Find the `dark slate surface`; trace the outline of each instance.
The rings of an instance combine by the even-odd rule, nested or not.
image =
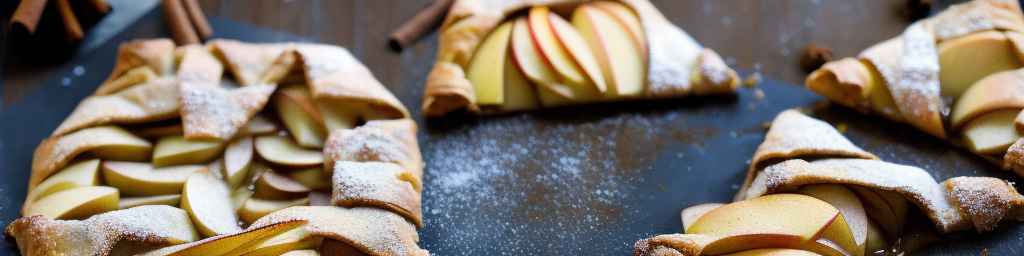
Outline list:
[[[409,106],[421,124],[420,141],[427,163],[424,199],[426,226],[421,232],[421,245],[436,255],[483,255],[506,254],[547,255],[630,255],[634,241],[655,234],[680,231],[679,210],[689,205],[730,200],[743,177],[747,162],[764,135],[763,125],[784,109],[796,107],[811,109],[814,116],[848,127],[846,134],[857,144],[889,161],[920,166],[930,171],[939,180],[962,175],[984,175],[1018,180],[979,158],[908,127],[836,107],[818,106],[821,99],[797,85],[766,79],[759,85],[767,97],[756,99],[753,89],[742,89],[737,97],[691,98],[657,102],[610,104],[483,118],[457,116],[423,122],[416,105]],[[0,173],[0,222],[5,225],[15,218],[24,197],[33,148],[110,72],[118,44],[132,38],[166,36],[159,12],[153,12],[92,52],[73,59],[37,90],[18,102],[0,109]],[[949,235],[920,255],[976,255],[986,247],[991,255],[1018,255],[1024,253],[1024,225],[1007,225],[987,234],[962,233]],[[303,40],[292,36],[213,18],[212,23],[221,37],[253,41]],[[406,81],[396,94],[408,105],[420,97],[422,82]],[[17,254],[13,243],[4,241],[0,254]],[[74,75],[77,67],[86,72]]]

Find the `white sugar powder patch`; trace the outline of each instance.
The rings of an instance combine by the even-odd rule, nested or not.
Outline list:
[[[482,120],[480,124],[455,130],[429,134],[425,146],[426,173],[424,194],[426,227],[440,234],[437,240],[444,243],[428,245],[429,248],[447,251],[464,251],[475,244],[484,243],[502,254],[520,254],[534,252],[539,248],[555,248],[573,250],[575,245],[553,244],[557,241],[587,241],[604,234],[606,226],[631,221],[625,217],[639,215],[640,211],[630,203],[645,195],[630,195],[630,191],[643,182],[642,176],[651,169],[662,144],[669,142],[682,126],[677,113],[658,114],[624,114],[595,121],[569,122],[553,121],[527,115]],[[523,239],[523,237],[549,237],[553,239]]]

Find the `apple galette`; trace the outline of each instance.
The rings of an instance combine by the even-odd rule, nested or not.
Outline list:
[[[113,73],[92,95],[83,100],[64,122],[36,148],[22,216],[8,225],[5,233],[16,241],[23,255],[428,255],[418,247],[417,228],[422,225],[421,202],[422,162],[415,136],[416,126],[403,105],[348,51],[337,46],[298,43],[254,44],[220,39],[204,45],[175,46],[169,39],[139,40],[121,45]]]
[[[807,78],[806,87],[835,102],[865,112],[873,112],[893,120],[908,123],[931,135],[949,140],[995,162],[1002,162],[1004,167],[1024,176],[1024,140],[1020,140],[1024,127],[1024,115],[1019,115],[1024,107],[1024,21],[1018,1],[976,0],[971,2],[955,5],[933,17],[912,24],[902,35],[869,48],[855,58],[846,58],[826,64]]]
[[[854,145],[827,123],[807,116],[795,110],[789,110],[782,113],[773,121],[764,141],[755,152],[746,180],[733,203],[697,205],[681,211],[685,234],[661,235],[638,241],[635,248],[635,255],[898,255],[921,245],[913,240],[931,232],[931,228],[909,229],[915,220],[927,219],[934,230],[943,233],[967,230],[990,231],[1002,220],[1024,220],[1024,197],[1007,181],[986,177],[954,177],[940,183],[920,168],[886,162]]]
[[[702,47],[683,31],[671,23],[647,0],[598,1],[560,0],[461,1],[455,2],[441,28],[437,60],[428,78],[422,108],[427,116],[437,116],[463,109],[476,113],[508,112],[577,104],[645,98],[663,98],[734,92],[738,83],[736,75],[714,51]]]

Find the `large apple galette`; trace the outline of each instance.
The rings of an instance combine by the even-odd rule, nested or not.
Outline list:
[[[979,232],[992,230],[1002,220],[1024,220],[1024,197],[1016,191],[1012,184],[1000,179],[984,177],[954,177],[940,183],[920,168],[886,162],[854,145],[828,124],[793,110],[782,112],[773,122],[764,142],[756,151],[745,182],[734,203],[697,205],[681,211],[685,234],[661,235],[638,241],[635,248],[635,255],[895,255],[915,249],[922,244],[914,241],[931,232],[931,228],[910,228],[915,220],[927,219],[934,230],[944,233],[974,229]]]
[[[422,225],[421,202],[422,162],[415,135],[416,127],[403,105],[348,51],[337,46],[298,43],[254,44],[220,39],[204,45],[175,46],[169,39],[131,41],[121,46],[112,75],[92,95],[83,100],[64,122],[36,148],[22,216],[8,225],[5,233],[16,241],[23,255],[427,255],[418,245],[417,228]]]
[[[468,1],[461,0],[455,2],[441,28],[437,60],[428,78],[422,108],[427,116],[437,116],[463,109],[476,113],[508,112],[577,104],[645,98],[663,98],[735,92],[738,82],[736,75],[714,51],[700,46],[688,35],[669,21],[647,0],[598,1],[560,0],[524,0]]]
[[[1024,115],[1020,115],[1024,105],[1024,17],[1017,1],[1003,0],[977,0],[953,6],[933,17],[915,23],[906,29],[902,35],[869,48],[861,53],[858,58],[847,58],[828,63],[807,78],[806,87],[835,102],[865,112],[873,112],[893,120],[910,124],[933,136],[950,139],[955,143],[995,162],[1001,162],[1005,168],[1024,176],[1024,142],[1020,135],[1024,130]]]

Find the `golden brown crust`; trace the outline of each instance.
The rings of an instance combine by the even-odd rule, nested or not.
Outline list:
[[[80,130],[63,136],[49,138],[43,141],[36,149],[33,156],[32,169],[29,182],[29,191],[45,179],[65,166],[78,155],[95,149],[111,145],[129,142],[149,145],[149,142],[142,140],[129,138],[120,135],[128,134],[128,132],[116,126],[100,126]]]
[[[339,161],[334,164],[332,182],[332,200],[334,204],[345,207],[375,207],[385,209],[403,216],[418,227],[422,227],[421,195],[413,186],[409,179],[416,179],[411,172],[403,167],[394,163],[376,162],[361,162]]]
[[[1024,176],[1024,139],[1018,139],[1015,143],[1010,146],[1004,156],[1003,163],[1003,168],[1009,170],[1013,171],[1020,176]]]
[[[163,78],[131,87],[112,94],[91,96],[83,100],[67,118],[58,127],[51,136],[61,136],[83,128],[109,124],[137,123],[167,119],[178,116],[178,110],[180,105],[178,83],[175,79]]]
[[[168,74],[173,67],[174,50],[175,46],[173,42],[169,39],[142,39],[132,41],[122,44],[119,48],[116,64],[107,80],[101,84],[95,93],[97,95],[105,95],[114,93],[126,88],[110,83],[133,68],[144,66],[152,68],[156,73],[161,75]]]
[[[461,109],[480,113],[480,108],[476,103],[475,94],[472,84],[466,78],[464,67],[469,63],[478,45],[509,14],[536,5],[571,5],[586,2],[578,0],[519,0],[465,1],[461,0],[454,3],[440,30],[437,60],[426,82],[422,108],[426,116],[437,116]],[[637,13],[645,31],[648,52],[647,89],[645,96],[653,98],[677,97],[694,94],[730,93],[735,91],[738,81],[734,71],[725,66],[720,57],[711,50],[705,51],[682,30],[671,23],[648,0],[621,0]]]
[[[180,82],[181,100],[182,104],[181,112],[184,131],[184,136],[189,139],[210,139],[225,140],[230,138],[260,110],[264,107],[270,96],[276,87],[271,84],[253,84],[243,87],[232,88],[222,85],[221,78],[223,71],[223,66],[206,48],[194,45],[184,47],[184,54],[178,72],[178,78]]]
[[[324,146],[325,164],[326,170],[334,170],[334,163],[338,161],[349,161],[362,162],[371,161],[395,163],[402,166],[411,172],[414,176],[411,182],[416,191],[422,191],[423,164],[416,138],[416,123],[408,118],[399,120],[378,120],[370,121],[358,128],[332,131]]]
[[[766,166],[784,160],[798,158],[805,158],[809,159],[831,157],[838,157],[872,159],[877,159],[876,156],[856,146],[827,123],[807,116],[793,109],[782,112],[774,119],[764,141],[755,152],[746,176],[744,183],[738,193],[737,197],[743,194],[750,185],[756,175]]]
[[[218,39],[210,42],[209,46],[213,53],[223,60],[238,82],[242,85],[251,85],[261,83],[262,75],[271,67],[274,62],[287,48],[284,44],[255,44],[247,43],[231,40]]]
[[[315,235],[347,243],[369,255],[429,255],[427,251],[419,248],[416,244],[419,238],[413,225],[400,216],[391,212],[375,208],[345,208],[329,206],[297,206],[284,209],[270,214],[254,222],[251,227],[260,227],[284,221],[303,220],[308,222],[303,228]]]
[[[121,242],[132,242],[134,246],[140,246],[152,249],[165,246],[190,242],[197,239],[186,212],[177,208],[166,206],[143,206],[134,208],[96,215],[85,220],[54,220],[41,216],[34,216],[19,218],[6,227],[6,234],[17,242],[22,255],[30,256],[53,255],[107,255],[119,247]]]
[[[388,91],[373,75],[370,71],[345,49],[337,46],[310,44],[296,44],[294,49],[297,53],[312,94],[315,99],[329,99],[345,101],[367,102],[372,108],[388,118],[405,118],[409,117],[408,111],[395,96]]]

